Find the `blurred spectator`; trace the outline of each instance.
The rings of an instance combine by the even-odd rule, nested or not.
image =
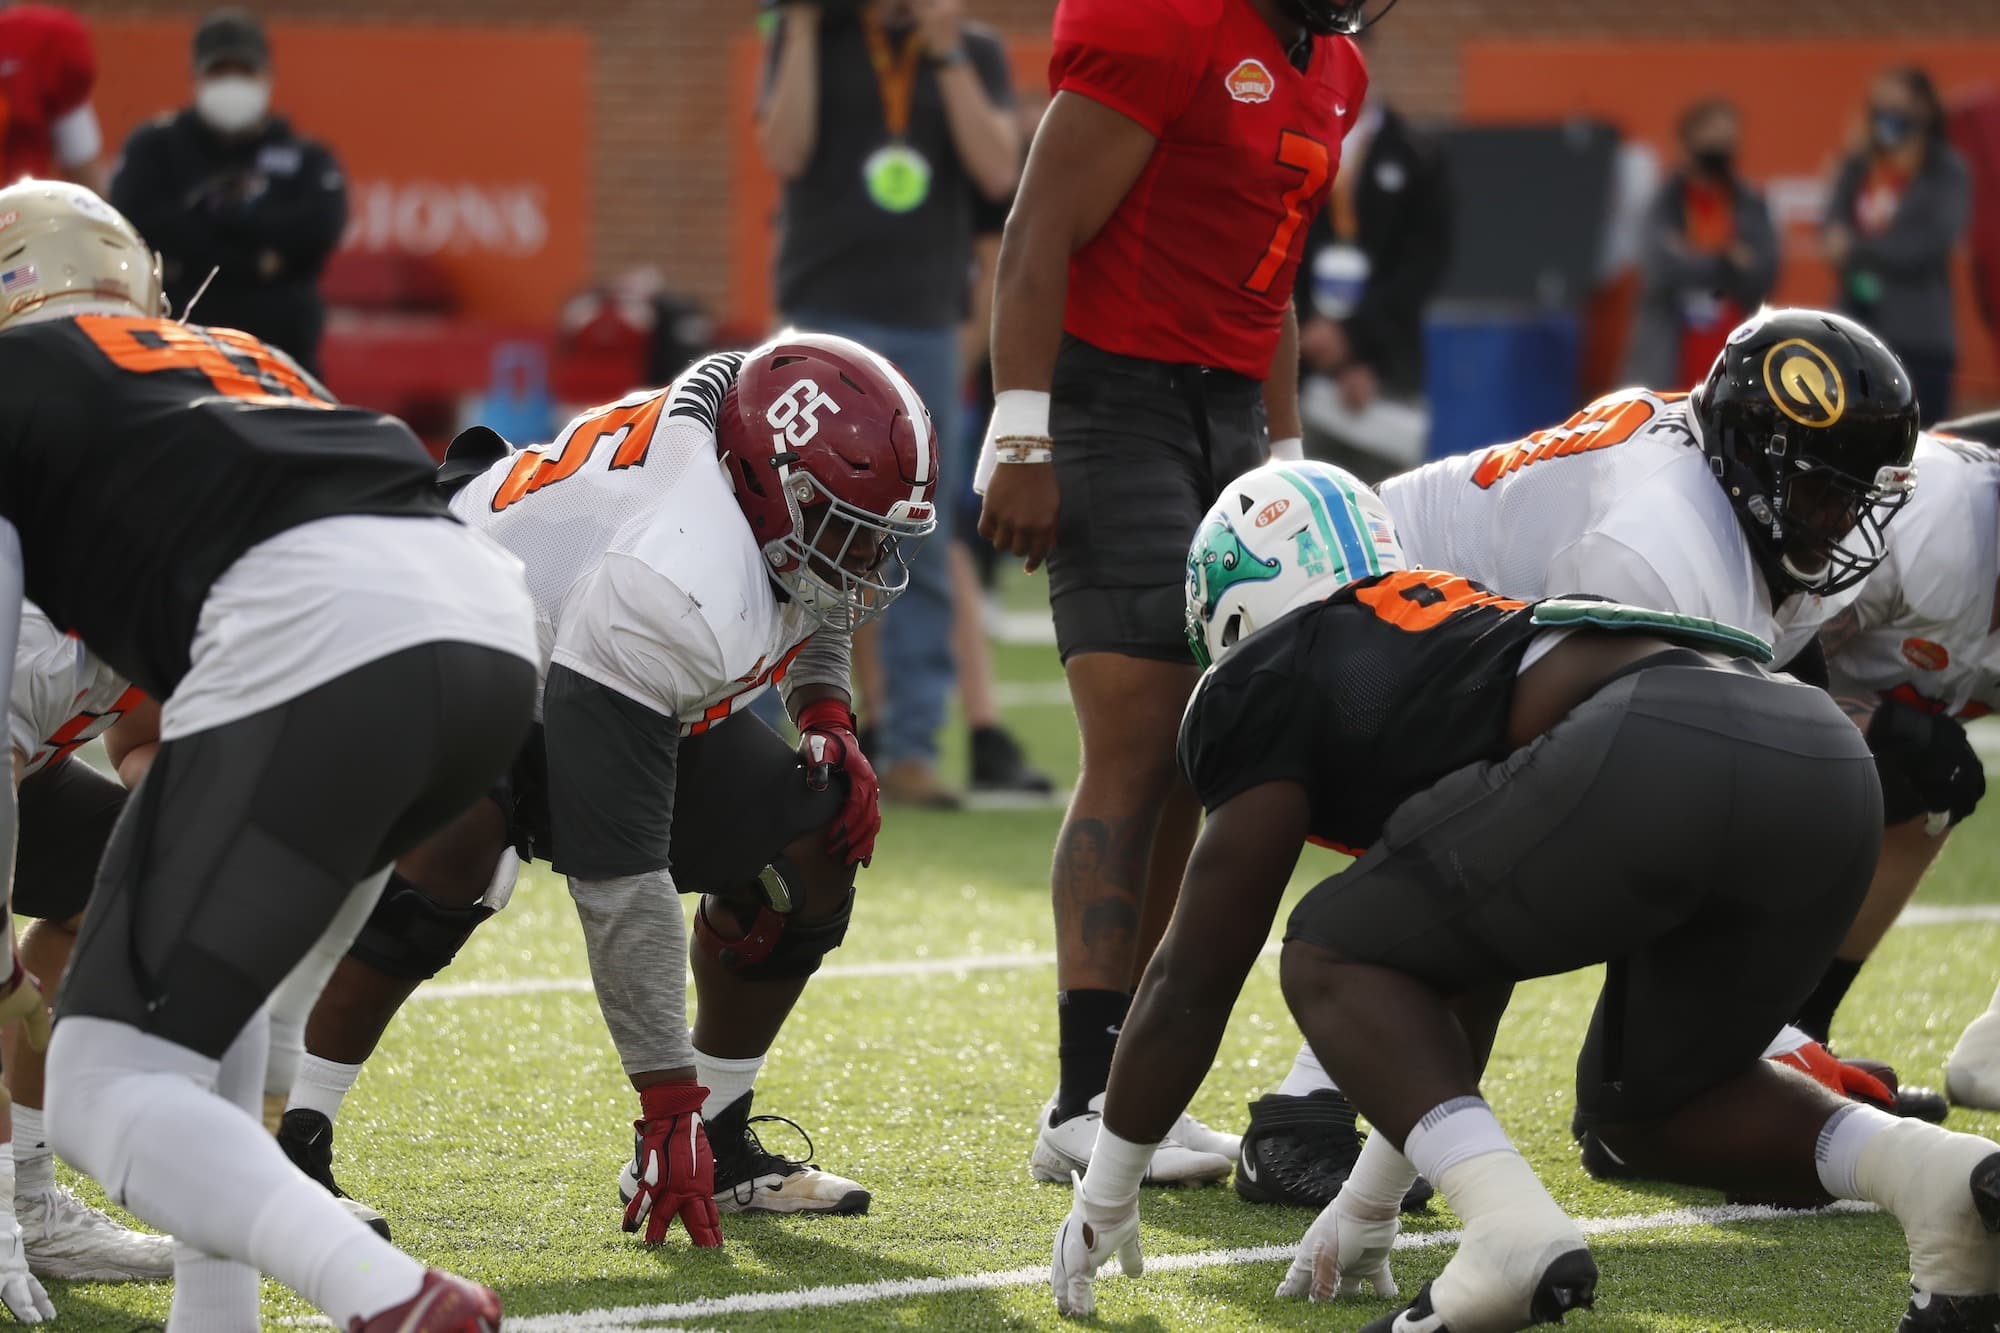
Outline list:
[[[1645,227],[1640,258],[1642,289],[1625,368],[1627,382],[1662,388],[1682,387],[1703,381],[1731,330],[1761,306],[1773,287],[1778,263],[1778,240],[1765,199],[1736,172],[1741,124],[1736,106],[1724,99],[1708,99],[1690,106],[1678,122],[1682,164],[1655,195]]]
[[[287,352],[315,373],[324,314],[316,283],[343,232],[347,214],[345,183],[335,159],[322,145],[295,134],[286,119],[271,114],[270,48],[260,22],[243,10],[221,8],[203,20],[193,41],[194,105],[141,127],[129,139],[112,186],[112,201],[163,256],[166,292],[181,313],[213,269],[217,274],[199,300],[200,323],[243,329]]]
[[[760,143],[768,164],[785,182],[776,280],[781,313],[789,324],[852,337],[900,366],[934,415],[945,496],[969,470],[960,427],[959,327],[965,316],[975,200],[1005,198],[1018,177],[1022,154],[1003,49],[992,32],[962,19],[962,0],[884,0],[864,7],[849,0],[788,0],[779,10],[760,107]],[[917,553],[908,589],[881,621],[879,652],[886,680],[883,715],[873,719],[884,800],[943,807],[957,802],[936,775],[937,740],[952,682],[951,505],[939,501],[940,532]]]
[[[1885,70],[1870,87],[1865,147],[1846,158],[1836,177],[1822,235],[1825,254],[1839,275],[1841,310],[1866,324],[1894,350],[1910,374],[1926,427],[1947,414],[1957,357],[1950,258],[1968,222],[1971,191],[1967,166],[1947,141],[1943,105],[1929,77],[1918,68]]]
[[[25,176],[66,178],[100,192],[105,188],[99,163],[103,135],[90,100],[97,72],[96,59],[87,28],[77,16],[51,5],[15,4],[0,8],[0,145],[0,182]]]
[[[956,507],[950,555],[953,604],[953,649],[961,706],[969,731],[969,785],[974,792],[1044,794],[1054,791],[1050,776],[1030,765],[1017,739],[1002,723],[994,682],[992,647],[985,621],[986,600],[981,565],[981,549],[989,557],[993,550],[977,534],[978,502],[969,468],[945,480],[953,494],[939,499]],[[993,395],[990,353],[991,305],[1000,244],[1011,199],[1001,202],[981,199],[975,213],[971,308],[962,332],[962,370],[971,390],[961,421],[964,457],[971,457],[991,415]],[[1031,122],[1024,127],[1024,138],[1033,136]]]
[[[1424,398],[1424,312],[1445,273],[1450,254],[1452,203],[1445,164],[1435,146],[1373,91],[1345,143],[1330,200],[1309,232],[1296,284],[1301,356],[1308,373],[1300,396],[1318,448],[1324,435],[1337,443],[1408,465],[1422,456],[1422,419],[1406,430]],[[1377,412],[1388,405],[1405,410]]]

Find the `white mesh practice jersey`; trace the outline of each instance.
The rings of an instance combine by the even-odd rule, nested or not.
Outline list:
[[[80,640],[59,630],[33,603],[23,604],[10,701],[9,728],[11,748],[25,757],[24,777],[59,764],[78,748],[103,733],[144,698],[144,694],[87,651]]]
[[[1776,609],[1742,527],[1700,447],[1699,429],[1684,395],[1629,389],[1601,398],[1565,422],[1519,442],[1439,460],[1385,482],[1380,488],[1412,564],[1458,573],[1505,595],[1526,600],[1583,593],[1653,609],[1706,617],[1748,631],[1772,644],[1778,664],[1789,661],[1847,598],[1795,595]]]
[[[1844,693],[1897,693],[1911,701],[1962,716],[1980,716],[2000,706],[2000,635],[1993,632],[1996,586],[2000,581],[2000,455],[1982,445],[1925,435],[1916,450],[1917,485],[1907,506],[1890,523],[1887,559],[1863,583],[1853,605],[1828,627],[1829,667],[1835,688]]]
[[[724,397],[743,359],[734,353],[706,357],[666,390],[639,392],[576,418],[549,445],[512,454],[466,485],[451,501],[452,510],[523,560],[536,613],[542,672],[555,662],[681,722],[684,734],[703,732],[781,680],[817,625],[793,602],[780,602],[755,539],[735,500],[717,452],[716,428]]]

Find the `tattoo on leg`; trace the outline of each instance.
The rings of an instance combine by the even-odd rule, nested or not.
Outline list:
[[[1058,843],[1052,880],[1059,929],[1081,940],[1092,959],[1115,966],[1128,957],[1137,938],[1140,906],[1154,821],[1140,816],[1105,819],[1073,818],[1065,826]]]

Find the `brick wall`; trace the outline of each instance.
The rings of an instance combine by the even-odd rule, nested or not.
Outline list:
[[[596,42],[593,163],[596,264],[606,274],[641,262],[659,265],[674,285],[721,305],[729,270],[730,136],[716,125],[729,101],[732,42],[751,25],[751,0],[263,0],[252,7],[265,16],[315,22],[364,22],[525,26],[559,24],[591,31]],[[2000,0],[1694,0],[1403,0],[1370,47],[1378,79],[1409,109],[1426,117],[1448,118],[1457,108],[1458,44],[1468,38],[1514,36],[1661,38],[1729,34],[1745,37],[1937,36],[1963,33],[2000,37]],[[1047,31],[1053,0],[967,0],[970,13],[1004,30]],[[206,0],[71,0],[85,15],[194,16],[209,9]]]

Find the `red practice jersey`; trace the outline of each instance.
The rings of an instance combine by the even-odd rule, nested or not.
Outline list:
[[[1150,161],[1101,232],[1071,259],[1065,327],[1073,335],[1114,353],[1166,362],[1225,368],[1261,380],[1269,373],[1309,224],[1323,204],[1338,168],[1342,139],[1359,115],[1368,80],[1359,50],[1345,37],[1314,38],[1309,68],[1302,74],[1289,62],[1285,48],[1248,0],[1062,0],[1055,20],[1050,89],[1089,98],[1136,121],[1159,140]]]
[[[44,5],[16,4],[0,8],[0,182],[11,182],[25,175],[48,177],[55,165],[52,126],[88,102],[97,73],[95,56],[86,27],[80,19],[62,9]]]

